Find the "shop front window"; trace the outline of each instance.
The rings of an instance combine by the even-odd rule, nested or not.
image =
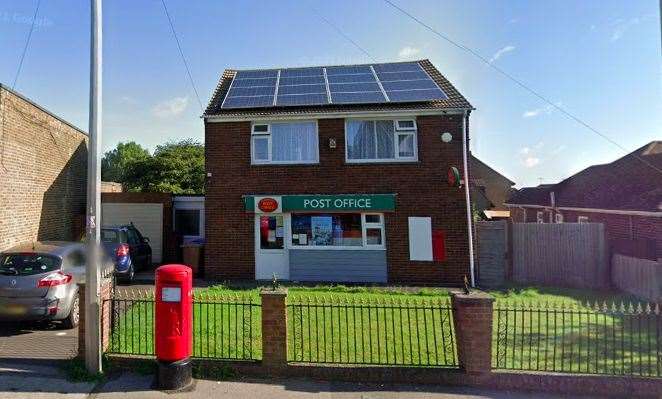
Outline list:
[[[361,214],[292,214],[292,245],[297,246],[322,247],[339,246],[354,247],[363,245],[362,236]]]
[[[284,231],[283,216],[260,216],[260,249],[284,249]]]
[[[316,213],[314,214],[292,214],[291,218],[292,246],[299,248],[310,248],[315,247],[320,248],[343,247],[354,248],[361,247],[375,249],[383,248],[384,242],[383,215],[379,214],[341,213],[334,213],[326,214]]]

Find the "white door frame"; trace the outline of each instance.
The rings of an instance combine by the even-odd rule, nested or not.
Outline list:
[[[270,280],[275,272],[279,280],[289,280],[289,246],[288,244],[290,239],[288,226],[290,222],[290,214],[278,213],[271,213],[267,214],[261,213],[256,213],[254,221],[255,275],[255,280]],[[260,248],[260,216],[283,216],[283,249],[264,249]]]

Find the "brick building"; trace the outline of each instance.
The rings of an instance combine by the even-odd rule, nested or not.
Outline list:
[[[662,141],[653,141],[627,155],[608,164],[591,166],[557,184],[549,184],[532,187],[522,188],[507,201],[513,222],[562,223],[577,223],[592,222],[604,224],[613,253],[653,260],[662,259],[662,172]]]
[[[85,212],[86,190],[87,134],[12,90],[0,85],[0,184],[2,191],[0,198],[0,251],[23,242],[39,240],[74,240],[82,230],[82,216]]]
[[[464,188],[448,185],[448,168],[464,169],[463,134],[468,135],[468,119],[472,106],[426,59],[420,62],[244,71],[225,70],[204,116],[207,180],[205,200],[206,276],[213,279],[271,279],[273,273],[283,280],[458,285],[470,272],[468,225]]]

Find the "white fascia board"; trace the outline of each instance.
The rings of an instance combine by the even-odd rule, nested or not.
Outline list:
[[[504,203],[507,207],[518,208],[531,208],[548,209],[552,209],[581,212],[597,213],[614,214],[624,215],[639,216],[658,217],[662,217],[662,212],[643,211],[625,210],[602,209],[598,208],[565,207],[557,207],[553,208],[549,206],[545,206],[529,204],[514,204]]]
[[[324,112],[293,114],[248,115],[222,116],[202,116],[208,122],[226,122],[249,121],[297,120],[324,119],[349,118],[376,118],[380,117],[399,118],[433,115],[463,115],[466,109],[423,109],[401,110],[367,111]]]

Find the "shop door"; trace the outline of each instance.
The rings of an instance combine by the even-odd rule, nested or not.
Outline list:
[[[289,216],[281,214],[257,214],[255,218],[255,278],[259,280],[272,280],[274,273],[279,280],[289,280],[289,258],[286,246],[287,239],[285,226],[289,221]]]

